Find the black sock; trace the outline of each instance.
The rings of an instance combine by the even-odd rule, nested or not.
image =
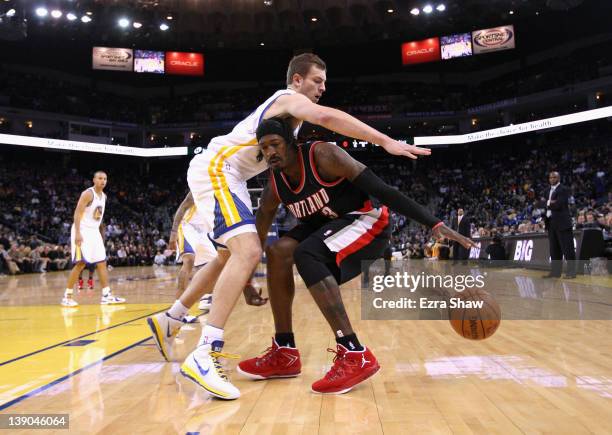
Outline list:
[[[336,337],[336,342],[346,348],[350,351],[363,351],[364,347],[360,343],[355,333],[346,336],[340,337]]]
[[[275,336],[275,340],[278,345],[282,347],[288,347],[295,348],[294,334],[291,332],[287,333],[276,333]]]

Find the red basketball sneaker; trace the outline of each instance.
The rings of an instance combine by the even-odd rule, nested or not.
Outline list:
[[[333,361],[333,365],[323,378],[312,384],[312,391],[316,393],[327,394],[342,394],[350,391],[353,387],[374,375],[381,368],[373,354],[367,347],[362,351],[349,351],[343,345],[337,344],[337,351],[328,348],[328,351],[336,354]]]
[[[272,340],[272,346],[266,349],[265,353],[261,356],[242,361],[237,365],[237,372],[251,379],[263,379],[293,377],[298,376],[301,372],[301,364],[299,351],[295,348],[285,347],[279,347],[274,338]]]
[[[83,288],[83,279],[81,278],[79,278],[78,283],[78,290],[82,290]]]
[[[93,290],[94,288],[94,284],[93,279],[89,278],[87,282],[88,286],[88,290]]]

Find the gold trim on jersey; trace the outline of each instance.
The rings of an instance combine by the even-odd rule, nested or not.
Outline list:
[[[182,222],[178,228],[177,238],[178,250],[181,255],[184,251],[184,240],[185,242],[183,228]]]
[[[187,223],[192,219],[197,210],[195,203],[194,205],[192,205],[186,214],[183,218],[183,221]]]
[[[224,162],[236,153],[245,147],[253,146],[257,146],[258,143],[256,138],[244,144],[223,146],[211,160],[208,170],[212,183],[214,195],[218,202],[227,227],[240,222],[241,218],[231,194],[225,175],[222,170]]]

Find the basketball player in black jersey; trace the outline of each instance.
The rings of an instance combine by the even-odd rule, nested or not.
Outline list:
[[[281,118],[270,118],[259,124],[257,138],[264,158],[270,166],[270,181],[264,190],[256,217],[257,230],[263,245],[279,204],[283,203],[299,221],[298,225],[266,249],[268,261],[268,289],[275,322],[276,334],[271,346],[264,355],[240,362],[238,372],[252,379],[262,379],[297,376],[301,371],[300,357],[293,338],[291,316],[294,287],[292,268],[293,262],[334,333],[338,344],[333,366],[325,376],[311,386],[315,393],[341,394],[348,391],[377,372],[380,368],[376,359],[370,350],[361,344],[353,330],[342,301],[339,286],[360,274],[362,262],[381,258],[389,241],[390,231],[388,206],[400,213],[432,229],[435,236],[455,240],[467,248],[475,245],[471,240],[450,229],[416,202],[386,184],[369,169],[335,145],[323,142],[296,144],[288,123]],[[373,207],[370,197],[378,199],[385,206]]]

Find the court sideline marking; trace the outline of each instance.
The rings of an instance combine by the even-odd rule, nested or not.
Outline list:
[[[146,337],[146,338],[138,341],[126,347],[106,356],[101,359],[59,378],[20,396],[1,405],[0,406],[0,411],[4,410],[9,407],[37,394],[50,388],[55,385],[60,383],[96,365],[103,363],[104,361],[122,353],[153,338],[151,337]]]

